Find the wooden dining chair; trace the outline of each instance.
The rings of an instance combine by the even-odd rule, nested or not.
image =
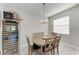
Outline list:
[[[38,32],[34,33],[31,34],[33,34],[33,38],[31,39],[38,39],[36,40],[41,39],[42,39],[42,37],[44,34],[44,32]],[[40,48],[37,44],[33,43],[33,47],[36,49],[40,49],[41,51],[41,46]]]
[[[31,54],[35,51],[37,51],[41,48],[35,48],[34,45],[31,45],[29,38],[26,36],[28,47],[28,55],[33,55]]]
[[[53,33],[51,34],[55,37],[53,39],[55,40],[51,41],[48,41],[44,48],[44,54],[48,53],[46,52],[51,52],[51,56],[53,51],[53,54],[55,54],[55,49],[57,49],[57,54],[59,54],[59,44],[61,36],[57,33]]]
[[[31,45],[28,37],[26,36],[28,47],[28,55],[32,54],[32,45]]]
[[[61,37],[60,35],[57,35],[57,37],[55,37],[53,43],[51,44],[53,48],[53,54],[55,54],[55,49],[57,49],[57,54],[59,54],[59,45]]]
[[[55,32],[51,32],[51,36],[55,36],[59,35],[59,34]]]
[[[33,33],[33,39],[35,39],[42,38],[42,37],[44,34],[44,32],[36,32],[38,33]]]
[[[52,49],[53,51],[53,55],[55,50],[54,49],[54,40],[56,37],[51,38],[53,39],[47,40],[47,41],[44,47],[43,46],[43,51],[45,55],[47,52],[51,52],[51,56],[52,54]]]
[[[43,51],[45,55],[47,52],[51,52],[51,56],[52,54],[52,49],[54,52],[53,48],[54,50],[54,46],[50,45],[54,42],[52,41],[48,42],[47,42],[45,46],[43,47]]]

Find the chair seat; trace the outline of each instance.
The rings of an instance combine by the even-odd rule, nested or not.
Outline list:
[[[33,49],[35,50],[41,48],[39,46],[34,43],[33,44]]]

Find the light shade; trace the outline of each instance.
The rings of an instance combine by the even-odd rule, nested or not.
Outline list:
[[[48,19],[46,19],[43,21],[47,24],[48,23]]]
[[[42,23],[40,24],[48,24],[48,19],[47,18],[44,20],[39,21]]]
[[[44,24],[44,21],[42,20],[39,22],[42,24]]]

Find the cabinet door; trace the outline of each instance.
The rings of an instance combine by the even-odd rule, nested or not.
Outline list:
[[[3,22],[3,54],[8,55],[8,54],[11,55],[18,53],[18,23],[14,22]]]

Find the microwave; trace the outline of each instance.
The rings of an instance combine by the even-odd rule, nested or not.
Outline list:
[[[13,13],[5,11],[0,11],[0,19],[6,20],[7,19],[13,19]]]

